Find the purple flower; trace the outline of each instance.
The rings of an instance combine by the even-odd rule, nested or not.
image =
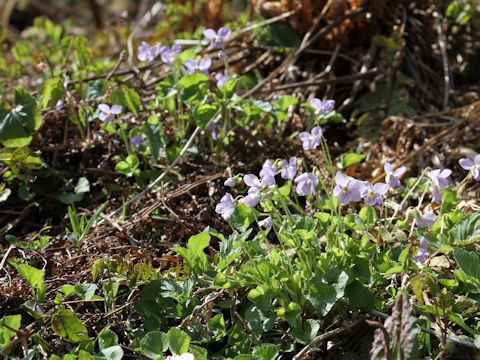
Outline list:
[[[447,178],[451,175],[452,171],[449,169],[436,169],[431,172],[429,176],[431,180],[431,184],[432,202],[437,203],[441,203],[442,197],[441,191],[448,187],[448,182]]]
[[[415,210],[413,213],[414,220],[416,225],[417,226],[421,228],[430,228],[434,223],[436,219],[436,214],[432,211],[427,212],[424,216],[420,210]]]
[[[230,177],[224,182],[224,185],[230,187],[234,187],[236,184],[236,182],[234,178]]]
[[[136,135],[130,140],[130,144],[136,147],[138,147],[143,143],[143,139],[142,136],[138,135]]]
[[[212,46],[218,49],[222,48],[223,45],[226,40],[230,35],[231,34],[231,30],[227,27],[223,27],[218,30],[217,34],[213,29],[207,29],[203,31],[203,35],[211,41]]]
[[[55,106],[56,110],[59,111],[60,111],[62,106],[63,106],[64,102],[64,98],[62,98],[58,100]]]
[[[335,100],[326,100],[322,102],[321,100],[317,98],[313,98],[310,102],[310,106],[315,109],[315,114],[321,114],[326,115],[333,111],[335,104]]]
[[[234,213],[235,209],[235,205],[234,200],[231,194],[230,193],[226,193],[221,199],[220,203],[216,205],[215,212],[221,214],[224,219],[227,219]]]
[[[479,154],[475,156],[474,161],[471,160],[467,158],[463,158],[459,160],[459,164],[463,169],[471,171],[471,173],[475,181],[480,181],[480,154]]]
[[[186,74],[191,75],[197,73],[195,72],[199,72],[207,76],[209,76],[208,68],[210,67],[212,62],[210,58],[205,58],[201,60],[198,64],[195,60],[191,59],[185,61],[185,68],[182,67],[182,69]]]
[[[420,247],[418,250],[417,255],[412,259],[421,265],[422,267],[425,266],[429,259],[431,255],[429,251],[428,250],[429,248],[426,239],[422,236],[420,240]]]
[[[224,73],[217,73],[215,76],[217,88],[219,88],[226,84],[228,80],[228,78],[226,70],[225,71]]]
[[[261,190],[262,189],[264,185],[258,178],[258,177],[252,174],[246,174],[243,179],[246,185],[250,187],[249,192],[252,190],[253,192],[257,192]]]
[[[259,220],[259,225],[264,228],[266,229],[272,227],[272,221],[270,217],[268,217],[264,219],[260,221]]]
[[[401,184],[399,178],[401,176],[405,173],[406,169],[404,166],[399,168],[394,171],[392,165],[388,162],[384,164],[384,170],[386,174],[386,178],[385,179],[388,184],[393,188],[401,186]]]
[[[260,201],[260,197],[257,192],[250,191],[252,189],[250,189],[248,195],[242,199],[242,203],[246,205],[247,206],[252,207],[256,206],[259,202]]]
[[[260,196],[260,191],[269,185],[275,185],[275,179],[270,174],[266,174],[261,180],[256,176],[252,174],[246,174],[243,179],[246,185],[250,187],[248,191],[248,194],[242,201],[245,205],[250,206],[256,206],[261,199],[262,202],[266,201],[267,198],[264,194],[262,198]]]
[[[160,55],[160,49],[156,46],[152,46],[150,47],[146,42],[142,42],[142,43],[143,44],[138,47],[138,53],[137,57],[140,61],[144,61],[148,63],[152,62],[156,56]]]
[[[303,149],[305,150],[309,150],[317,148],[320,144],[320,140],[322,136],[323,132],[320,126],[315,126],[311,131],[311,133],[307,132],[303,132],[299,134],[299,137],[303,144]]]
[[[276,177],[275,176],[277,170],[275,166],[271,161],[267,159],[264,163],[261,170],[259,174],[262,179],[262,183],[263,182],[263,178],[267,177],[267,179]],[[275,181],[273,179],[273,184],[267,184],[270,185],[274,185],[275,183]]]
[[[295,178],[297,171],[297,161],[296,157],[291,157],[288,162],[284,159],[282,162],[281,178],[284,179],[289,179],[293,180]]]
[[[103,103],[98,105],[98,107],[101,111],[98,117],[101,121],[107,122],[111,122],[114,120],[115,116],[116,115],[120,114],[122,111],[122,106],[118,105],[114,105],[111,107],[108,105]]]
[[[182,49],[180,44],[174,44],[171,49],[167,46],[164,46],[160,48],[159,52],[161,56],[162,61],[165,63],[169,64],[173,62],[177,59],[177,57],[181,52]]]
[[[343,204],[347,204],[352,201],[356,202],[360,201],[361,197],[361,190],[363,190],[362,182],[349,176],[339,172],[337,172],[335,179],[336,185],[333,191],[333,195],[338,197],[339,201]],[[360,186],[362,189],[359,189]]]
[[[296,191],[298,195],[303,196],[308,195],[312,195],[315,191],[315,187],[318,185],[319,181],[317,177],[314,174],[310,173],[303,173],[302,175],[298,176],[295,180],[296,183],[297,181]]]
[[[374,185],[368,183],[368,186],[366,192],[365,190],[364,201],[366,205],[372,206],[377,205],[375,204],[382,205],[383,203],[383,195],[385,195],[386,194],[388,190],[388,186],[384,183],[378,183]]]
[[[206,129],[210,131],[211,131],[211,135],[214,141],[218,139],[218,131],[220,127],[220,125],[216,122],[212,121],[207,127]]]

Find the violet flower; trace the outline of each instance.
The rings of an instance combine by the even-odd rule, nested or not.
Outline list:
[[[143,44],[138,47],[138,53],[137,57],[140,61],[144,61],[148,63],[152,62],[156,56],[157,57],[160,53],[160,49],[156,46],[152,46],[150,47],[146,42],[142,42],[142,43]]]
[[[336,173],[335,179],[336,185],[333,191],[333,195],[338,197],[339,201],[343,204],[347,204],[353,201],[356,202],[360,201],[361,197],[361,191],[358,189],[361,185],[359,181],[349,176],[339,172]]]
[[[143,143],[143,139],[142,136],[138,135],[136,135],[130,140],[130,144],[136,147],[138,147]]]
[[[282,160],[282,164],[281,177],[283,179],[288,179],[292,180],[295,178],[297,171],[297,158],[294,156],[289,159],[288,163],[286,159]]]
[[[259,225],[264,228],[266,229],[272,227],[272,221],[270,217],[268,217],[264,219],[260,221],[259,220]]]
[[[250,187],[249,192],[251,191],[258,192],[264,187],[264,185],[260,179],[258,179],[258,177],[252,174],[246,174],[243,179],[245,184]]]
[[[406,171],[406,167],[404,166],[401,167],[395,170],[393,169],[392,165],[388,162],[384,164],[384,170],[386,174],[385,181],[393,188],[402,186],[399,177],[403,175]]]
[[[463,158],[459,160],[459,163],[462,168],[468,171],[471,171],[471,173],[475,181],[480,181],[480,154],[479,154],[475,156],[474,161],[471,160],[467,158]]]
[[[254,207],[259,203],[260,199],[258,192],[250,191],[251,190],[250,188],[248,195],[246,196],[241,200],[243,204],[250,207]]]
[[[417,226],[421,228],[430,228],[435,223],[436,217],[435,213],[432,211],[430,211],[424,214],[419,210],[415,210],[413,213],[414,221],[416,225]]]
[[[208,78],[209,74],[208,68],[212,65],[211,64],[212,62],[210,58],[205,58],[201,60],[199,64],[195,60],[191,59],[185,61],[185,67],[187,68],[182,67],[182,69],[186,74],[191,75],[196,73],[199,72],[207,76]]]
[[[122,106],[118,105],[114,105],[111,107],[108,105],[103,103],[98,105],[98,107],[101,111],[98,117],[101,121],[106,122],[111,122],[115,119],[115,115],[121,114],[122,110]]]
[[[315,114],[321,114],[326,115],[333,111],[335,104],[335,100],[329,100],[321,101],[321,100],[317,98],[313,98],[310,102],[310,106],[315,109]]]
[[[318,185],[319,181],[317,177],[314,174],[310,173],[303,173],[302,175],[298,176],[295,180],[296,183],[297,181],[296,191],[298,195],[303,196],[308,195],[312,195],[315,191],[315,187]]]
[[[203,35],[208,39],[211,40],[211,45],[216,48],[219,49],[223,47],[224,43],[228,38],[231,34],[231,30],[227,27],[223,27],[218,30],[218,33],[216,32],[212,29],[207,29],[203,31]]]
[[[161,56],[162,61],[165,63],[169,64],[175,61],[176,60],[178,55],[180,54],[182,49],[180,44],[174,44],[171,48],[167,46],[164,46],[160,48],[159,52]]]
[[[217,73],[215,76],[217,88],[219,88],[226,84],[228,80],[228,78],[226,70],[225,71],[224,73]]]
[[[320,144],[320,140],[322,136],[323,132],[320,126],[315,126],[311,131],[311,133],[307,132],[303,132],[299,134],[299,137],[303,144],[303,149],[306,150],[312,150],[317,148]]]
[[[216,122],[212,121],[207,127],[206,129],[210,131],[212,136],[213,140],[217,140],[218,138],[218,130],[220,129],[220,125]]]
[[[429,259],[431,255],[429,251],[428,250],[429,248],[426,239],[422,236],[420,240],[420,247],[418,250],[417,255],[412,259],[423,267],[425,266]]]
[[[226,180],[225,179],[224,185],[230,187],[234,187],[236,184],[236,182],[234,178],[230,177]]]
[[[235,209],[235,205],[234,200],[231,194],[230,193],[226,193],[221,199],[220,203],[216,205],[215,212],[221,214],[222,216],[225,220],[227,219],[234,213]]]
[[[275,184],[275,180],[270,174],[266,174],[261,180],[256,176],[252,174],[246,174],[243,179],[245,184],[250,187],[248,191],[248,195],[241,200],[245,205],[253,207],[257,205],[260,200],[264,202],[268,198],[264,195],[261,199],[260,193],[266,186]]]
[[[267,159],[264,163],[261,170],[259,174],[262,179],[267,176],[272,177],[274,178],[277,170],[275,166],[271,161]],[[275,182],[272,184],[267,184],[269,185],[273,185],[276,183]]]
[[[55,109],[58,111],[60,111],[64,103],[64,99],[62,96],[62,98],[58,100],[55,106]]]
[[[431,184],[432,202],[437,203],[441,203],[442,197],[441,191],[448,187],[448,182],[447,178],[451,175],[452,171],[449,169],[437,169],[430,172],[429,176],[431,180]]]
[[[388,189],[388,185],[384,183],[378,183],[374,185],[368,183],[368,187],[366,192],[365,193],[364,201],[366,205],[372,206],[377,205],[375,204],[382,205],[383,203],[383,196],[387,193]]]

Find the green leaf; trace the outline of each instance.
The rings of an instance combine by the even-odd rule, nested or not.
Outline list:
[[[140,348],[142,352],[149,357],[153,359],[163,359],[163,353],[168,349],[169,345],[169,340],[168,336],[164,332],[158,331],[152,331],[145,335],[142,339],[140,343]]]
[[[135,90],[131,89],[124,90],[118,90],[111,92],[110,98],[113,104],[121,105],[124,109],[126,108],[130,109],[135,116],[138,116],[140,109],[141,102],[139,94]]]
[[[78,317],[72,311],[68,310],[61,310],[52,316],[51,324],[52,328],[57,335],[68,340],[75,342],[81,342],[89,340],[88,333],[86,327],[82,323]]]
[[[68,54],[70,51],[71,47],[73,43],[73,38],[70,36],[65,36],[61,41],[62,60],[62,64],[63,66],[66,62],[68,58]]]
[[[227,81],[219,90],[221,93],[223,98],[226,99],[231,99],[233,95],[235,88],[236,85],[238,81],[238,79],[231,79]]]
[[[97,277],[102,274],[105,266],[104,260],[102,259],[97,259],[96,261],[95,259],[92,269],[92,275],[93,281],[96,281]]]
[[[180,355],[188,351],[190,342],[190,338],[187,333],[175,327],[172,327],[167,334],[169,341],[169,348],[172,353],[176,355]]]
[[[137,169],[139,162],[138,158],[134,155],[128,155],[125,160],[120,161],[116,164],[115,169],[118,173],[121,173],[129,177],[133,176],[135,170]]]
[[[260,214],[259,214],[257,210],[242,203],[239,203],[236,208],[234,212],[230,218],[230,222],[235,229],[241,232],[246,231],[252,222],[254,222],[256,217],[258,218]]]
[[[477,254],[473,253],[474,252],[469,252],[457,247],[453,247],[453,253],[454,257],[457,263],[463,272],[469,276],[475,279],[480,279],[480,260]]]
[[[20,186],[18,189],[18,196],[22,199],[26,201],[28,201],[32,200],[35,196],[35,192],[31,190],[29,186]]]
[[[108,82],[104,80],[100,79],[94,81],[89,84],[86,93],[86,98],[89,99],[95,99],[104,95],[106,91],[108,86]]]
[[[39,129],[42,123],[42,118],[35,99],[25,90],[19,87],[15,88],[14,107],[10,108],[6,102],[0,102],[0,142],[7,147],[19,147],[27,145],[30,143],[33,137],[33,132]]]
[[[107,348],[101,349],[101,351],[96,354],[93,358],[95,360],[104,360],[102,359],[109,360],[120,360],[123,358],[124,354],[123,349],[119,346],[115,345],[117,346],[112,346]]]
[[[48,79],[45,83],[44,87],[42,105],[43,108],[47,107],[50,103],[54,105],[61,99],[64,93],[64,89],[63,80],[60,78],[51,78],[53,79]]]
[[[201,73],[195,73],[195,74],[183,76],[178,82],[178,86],[181,88],[188,88],[194,86],[196,86],[200,84],[208,81],[208,77],[205,75]]]
[[[115,332],[114,332],[107,327],[106,327],[99,333],[98,337],[98,341],[99,349],[101,350],[118,345],[118,337]]]
[[[74,287],[75,291],[80,297],[82,299],[87,300],[91,300],[95,294],[95,292],[98,288],[99,287],[95,284],[79,284]]]
[[[204,348],[196,345],[190,344],[190,352],[194,355],[194,359],[197,360],[208,360],[208,353],[207,349]]]
[[[476,11],[474,5],[469,3],[462,3],[454,1],[447,7],[446,14],[445,12],[446,17],[450,18],[458,24],[462,24],[464,25],[468,23],[473,15],[474,15]]]
[[[359,280],[353,280],[345,289],[345,296],[349,299],[350,305],[353,311],[359,309],[368,311],[372,310],[375,304],[375,297]]]
[[[292,326],[294,325],[297,319],[302,312],[302,311],[301,307],[296,303],[292,302],[287,305],[288,306],[283,306],[277,310],[277,315],[281,318],[286,321]]]
[[[280,99],[276,101],[275,105],[282,111],[286,111],[289,107],[298,103],[298,99],[290,95],[285,95],[280,98]]]
[[[192,269],[195,273],[199,274],[207,270],[208,266],[206,254],[202,251],[209,245],[210,239],[210,235],[205,232],[201,233],[190,237],[188,241],[187,248],[179,247],[175,247],[173,250],[182,255],[186,262]]]
[[[17,330],[20,328],[21,322],[21,315],[17,314],[19,315],[5,316],[0,319],[0,349],[2,349],[9,343],[11,339],[15,334],[14,332],[6,328],[6,327],[2,325],[5,324],[12,328]]]
[[[187,60],[190,59],[194,59],[197,53],[197,52],[191,49],[187,49],[177,56],[179,57],[177,58],[178,62],[183,63]]]
[[[37,269],[26,264],[20,264],[15,266],[18,272],[22,274],[23,277],[28,281],[32,288],[32,291],[35,295],[35,287],[37,287],[36,297],[41,303],[44,299],[46,288],[44,281],[44,275],[45,271],[43,270]]]
[[[341,157],[342,169],[345,169],[351,165],[356,163],[360,163],[365,157],[365,155],[361,154],[353,153],[350,153],[346,154],[342,154]]]
[[[204,105],[199,105],[195,108],[194,113],[194,119],[198,127],[199,126],[203,131],[207,126],[215,117],[218,113],[220,109],[218,105],[216,104],[212,105],[206,104],[202,104]]]
[[[75,43],[75,49],[76,47],[74,54],[75,57],[79,62],[82,69],[86,67],[89,63],[91,61],[92,55],[91,49],[88,46],[88,39],[82,36],[78,36],[80,37],[75,37],[74,41]]]
[[[449,187],[442,191],[442,199],[441,214],[444,214],[448,212],[455,207],[459,200],[459,198],[455,192]]]
[[[162,125],[156,125],[155,131],[150,127],[149,123],[144,123],[142,126],[142,131],[144,132],[148,139],[150,150],[152,154],[154,161],[158,161],[160,150],[165,147],[166,141],[163,133],[163,129]],[[152,118],[152,116],[148,119]]]
[[[258,356],[265,360],[274,360],[278,357],[280,345],[270,344],[266,344],[254,350],[253,355]]]
[[[254,289],[250,290],[248,294],[248,299],[256,305],[264,312],[268,311],[271,305],[271,301],[272,297],[270,290],[265,286],[261,285],[259,285]]]
[[[448,311],[447,316],[449,320],[454,322],[468,332],[473,336],[477,335],[475,331],[470,328],[465,322],[463,318],[460,314],[450,311]],[[438,313],[442,313],[440,309]]]
[[[477,212],[470,215],[459,223],[453,226],[449,232],[449,234],[453,241],[454,245],[467,245],[472,243],[479,239],[480,239],[480,212]]]
[[[362,207],[359,213],[359,215],[363,222],[369,227],[374,225],[378,219],[378,216],[374,208],[370,206],[365,206],[363,207]]]
[[[207,232],[203,232],[201,233],[190,237],[188,241],[187,248],[190,250],[193,257],[197,257],[202,255],[203,254],[203,250],[209,245],[210,240],[210,236]]]
[[[333,268],[322,277],[316,276],[307,282],[307,292],[306,297],[316,308],[322,316],[325,316],[332,308],[338,299],[342,298],[344,295],[344,291],[349,278],[348,274],[345,271],[338,268]]]
[[[295,340],[300,343],[305,345],[310,343],[317,335],[320,328],[319,323],[313,319],[309,319],[294,327],[291,333]]]

